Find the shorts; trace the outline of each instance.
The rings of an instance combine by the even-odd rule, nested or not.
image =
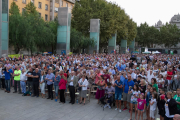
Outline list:
[[[123,101],[132,102],[130,101],[131,97],[131,94],[125,93],[123,91]]]
[[[138,109],[139,111],[143,111],[145,109],[140,110],[142,109]]]
[[[131,104],[135,104],[136,106],[137,102],[135,102],[131,101]]]
[[[122,93],[115,93],[115,100],[121,100],[122,96]]]
[[[155,111],[151,110],[150,111],[150,117],[154,119],[155,117]]]

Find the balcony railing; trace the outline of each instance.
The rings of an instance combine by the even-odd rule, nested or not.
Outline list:
[[[74,4],[75,4],[75,0],[65,0]]]

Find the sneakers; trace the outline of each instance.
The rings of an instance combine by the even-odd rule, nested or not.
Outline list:
[[[123,110],[123,111],[126,110],[127,110],[127,108],[126,106]]]
[[[117,110],[118,110],[118,108],[114,109]]]
[[[105,104],[104,107],[105,109],[107,106],[107,104]]]
[[[55,102],[57,102],[57,99],[55,99]]]
[[[121,109],[119,111],[121,114]]]
[[[111,107],[112,106],[108,105],[109,109],[111,109]]]

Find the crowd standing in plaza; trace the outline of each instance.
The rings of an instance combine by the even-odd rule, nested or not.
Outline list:
[[[86,98],[87,90],[92,88],[92,86],[96,86],[94,90],[97,90],[95,97],[97,99],[97,103],[103,105],[104,108],[111,108],[114,103],[116,107],[115,111],[122,112],[129,109],[130,116],[130,120],[132,120],[132,114],[135,114],[134,120],[143,120],[143,113],[146,113],[146,120],[155,120],[157,111],[160,116],[160,120],[167,120],[180,119],[179,115],[180,113],[180,55],[158,54],[136,54],[132,56],[131,54],[96,54],[92,55],[86,54],[82,54],[78,55],[54,55],[44,56],[40,55],[30,56],[22,56],[18,58],[0,58],[0,88],[9,94],[11,91],[11,86],[15,86],[13,93],[18,93],[23,95],[21,96],[31,95],[31,97],[39,97],[39,89],[42,98],[45,98],[46,89],[48,89],[48,95],[47,99],[51,99],[55,98],[56,103],[60,95],[59,102],[63,104],[65,103],[65,92],[69,91],[71,104],[75,104],[75,94],[78,90],[80,97],[79,105],[80,104],[86,105]],[[55,94],[52,94],[54,90]]]

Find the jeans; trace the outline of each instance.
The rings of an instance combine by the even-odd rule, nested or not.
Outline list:
[[[11,92],[10,91],[10,80],[5,80],[6,90],[7,91]]]
[[[54,99],[53,98],[53,91],[52,90],[53,84],[49,85],[47,85],[48,91],[48,98]]]
[[[22,92],[22,93],[26,93],[26,83],[24,81],[20,81]]]
[[[59,86],[55,85],[54,84],[54,88],[56,96],[58,96],[58,94]]]
[[[34,96],[39,96],[39,88],[38,90],[39,86],[39,82],[33,82],[34,94]]]
[[[33,85],[33,81],[27,81],[28,89],[29,92],[32,92],[32,95],[34,92]],[[32,91],[31,90],[32,88]]]
[[[20,94],[21,92],[20,85],[20,81],[18,81],[14,80],[14,89],[16,93],[17,91],[17,87],[18,85],[18,90]]]

